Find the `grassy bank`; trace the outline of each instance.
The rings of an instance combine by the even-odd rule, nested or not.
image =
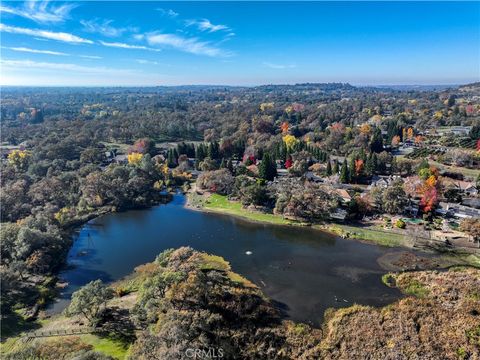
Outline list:
[[[86,334],[79,337],[81,343],[91,346],[93,350],[111,357],[118,360],[122,360],[126,359],[129,352],[130,344],[124,343],[120,341],[106,337],[101,337],[94,334]],[[1,345],[0,358],[6,356],[10,353],[20,351],[25,345],[19,337],[10,338]],[[35,341],[39,343],[51,343],[57,341],[64,341],[68,339],[76,338],[78,337],[74,335],[69,337],[62,336],[43,338],[36,339]]]
[[[94,350],[117,359],[121,360],[125,359],[128,353],[129,348],[130,344],[127,344],[120,341],[109,338],[104,337],[100,337],[96,335],[92,334],[81,335],[81,340],[87,344],[92,345]]]
[[[411,247],[411,242],[408,241],[404,235],[392,232],[387,235],[383,232],[379,232],[377,229],[369,227],[359,227],[340,224],[332,224],[327,226],[327,230],[328,230],[343,237],[352,238],[372,242],[378,245],[393,247],[403,246],[404,247]]]
[[[240,203],[235,201],[229,201],[226,196],[215,194],[213,194],[203,202],[203,208],[210,211],[220,213],[241,217],[250,220],[264,223],[284,225],[300,224],[283,218],[282,216],[254,211],[245,210]]]
[[[242,207],[241,203],[234,201],[229,201],[226,196],[215,194],[210,195],[207,199],[201,199],[195,193],[193,202],[198,207],[214,212],[232,215],[259,222],[273,224],[302,226],[306,224],[285,219],[281,215],[267,214],[248,210]],[[355,239],[368,241],[379,245],[393,247],[402,246],[407,247],[411,247],[411,245],[404,235],[395,233],[387,234],[380,232],[375,229],[367,227],[361,227],[339,224],[329,224],[326,226],[314,225],[314,228],[321,230],[326,230],[341,236]]]
[[[242,207],[240,203],[236,201],[229,201],[226,196],[214,194],[207,197],[191,192],[189,195],[189,206],[202,209],[208,211],[235,216],[248,220],[267,224],[282,225],[305,226],[305,224],[286,219],[279,215],[269,214],[263,213],[259,211],[251,211]],[[377,228],[370,226],[361,227],[343,224],[338,224],[331,223],[324,225],[313,225],[313,228],[323,231],[327,231],[343,237],[367,242],[382,246],[391,247],[398,247],[413,248],[413,242],[411,238],[405,234],[401,234],[394,232],[381,231]],[[478,255],[455,249],[441,255],[441,257],[444,261],[445,267],[456,265],[467,265],[476,267],[480,267],[480,256]]]

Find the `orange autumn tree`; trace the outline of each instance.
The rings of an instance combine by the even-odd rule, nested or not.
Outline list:
[[[398,146],[400,142],[400,136],[396,135],[392,138],[391,145],[394,147],[398,147]]]
[[[419,146],[423,144],[424,140],[424,137],[420,135],[417,135],[415,138],[415,144],[419,145]]]
[[[355,162],[355,172],[357,177],[360,176],[363,170],[364,166],[364,161],[361,159],[356,159]]]
[[[424,187],[425,186],[427,188],[431,188],[436,187],[437,181],[436,177],[434,175],[430,175],[425,181]]]
[[[283,134],[287,134],[289,130],[289,126],[288,122],[283,122],[280,127],[282,131]]]
[[[431,215],[431,214],[438,202],[438,196],[440,185],[439,178],[438,180],[439,173],[438,169],[434,167],[430,167],[428,170],[430,174],[424,181],[421,191],[422,196],[420,202],[420,207],[423,213],[426,214]]]
[[[365,123],[361,125],[360,130],[361,133],[364,134],[368,135],[371,131],[371,128],[369,124]]]
[[[421,207],[423,213],[428,214],[432,212],[438,201],[438,192],[436,188],[434,187],[429,187],[424,190],[420,203],[420,209]]]
[[[410,127],[409,129],[408,127],[407,134],[408,139],[412,139],[414,134],[413,128]]]

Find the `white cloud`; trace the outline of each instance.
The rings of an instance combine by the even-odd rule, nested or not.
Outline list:
[[[29,69],[34,68],[39,69],[59,71],[69,71],[92,74],[127,74],[135,71],[128,69],[116,69],[104,67],[91,67],[68,63],[37,62],[29,60],[0,60],[0,64],[5,68],[16,70],[23,69]]]
[[[220,24],[216,25],[212,24],[208,19],[204,19],[200,21],[199,21],[196,23],[198,27],[201,31],[215,32],[223,30],[227,30],[230,31],[229,27],[225,25]]]
[[[63,56],[69,56],[69,54],[61,52],[52,51],[46,50],[42,50],[34,49],[23,47],[1,47],[7,49],[19,52],[24,52],[42,54],[52,55]]]
[[[115,27],[110,24],[114,21],[112,20],[105,20],[96,19],[92,20],[81,20],[80,23],[84,26],[83,30],[87,32],[94,33],[98,33],[110,37],[117,37],[128,31],[135,31],[135,28],[127,27]]]
[[[228,26],[221,24],[215,25],[211,23],[208,19],[204,19],[200,20],[188,20],[185,22],[187,26],[191,26],[193,25],[197,26],[198,29],[202,31],[214,32],[221,31],[231,31],[231,30]]]
[[[221,56],[226,56],[230,55],[219,48],[212,45],[209,42],[201,41],[196,38],[187,38],[183,37],[173,34],[151,33],[146,36],[147,40],[150,45],[165,46],[173,48],[182,51],[194,54],[201,55],[205,55],[214,57]]]
[[[92,44],[93,41],[79,37],[75,35],[69,33],[59,32],[54,32],[45,30],[35,29],[31,29],[18,27],[5,25],[0,23],[0,31],[11,33],[21,34],[36,37],[43,38],[65,42],[74,44],[85,43]]]
[[[162,49],[158,49],[144,46],[140,45],[133,45],[124,43],[114,42],[110,42],[98,41],[103,45],[109,47],[111,47],[129,49],[146,50],[160,52],[161,50]]]
[[[4,5],[0,5],[0,12],[2,12],[17,15],[34,21],[38,23],[57,23],[65,21],[69,16],[70,11],[78,5],[74,4],[63,4],[58,6],[50,5],[48,1],[28,1],[23,4],[23,7],[12,7]]]
[[[283,64],[278,64],[267,62],[263,62],[263,65],[270,68],[275,69],[285,69],[296,68],[296,65],[292,64],[285,65]]]
[[[165,15],[173,18],[178,16],[180,14],[170,9],[157,8],[156,10],[160,12],[163,15]]]
[[[142,59],[136,59],[136,62],[140,64],[147,64],[154,65],[158,65],[159,63],[155,61],[153,61]]]
[[[81,58],[92,59],[103,59],[103,57],[91,55],[80,55]]]

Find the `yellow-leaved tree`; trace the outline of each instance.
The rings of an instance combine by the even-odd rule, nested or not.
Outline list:
[[[138,165],[142,159],[143,158],[143,154],[135,152],[131,152],[133,153],[128,154],[128,163],[134,165]]]
[[[261,103],[260,105],[260,109],[262,112],[267,110],[275,108],[274,107],[274,103],[272,102],[268,102],[270,103]]]
[[[292,149],[298,142],[298,140],[292,135],[288,134],[284,136],[283,135],[283,140],[285,143],[288,149]]]
[[[363,124],[362,124],[360,128],[360,132],[364,134],[370,134],[371,130],[371,128],[369,124],[365,123]]]
[[[13,150],[8,156],[8,163],[12,165],[19,169],[26,169],[28,166],[31,155],[27,150]]]

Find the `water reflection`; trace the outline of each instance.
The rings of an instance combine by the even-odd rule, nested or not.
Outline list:
[[[387,251],[383,248],[340,238],[312,229],[258,224],[227,216],[203,213],[185,209],[183,195],[176,195],[171,203],[147,210],[110,214],[91,221],[80,230],[67,260],[74,267],[65,270],[61,275],[69,284],[58,302],[49,310],[56,313],[65,307],[72,292],[89,281],[99,278],[108,282],[118,279],[130,273],[138,265],[152,260],[164,249],[188,246],[222,256],[230,262],[234,270],[259,285],[265,293],[279,303],[292,319],[320,324],[325,308],[347,306],[356,303],[371,305],[381,305],[391,302],[399,296],[398,291],[385,287],[379,279],[384,272],[377,263],[376,259]]]

